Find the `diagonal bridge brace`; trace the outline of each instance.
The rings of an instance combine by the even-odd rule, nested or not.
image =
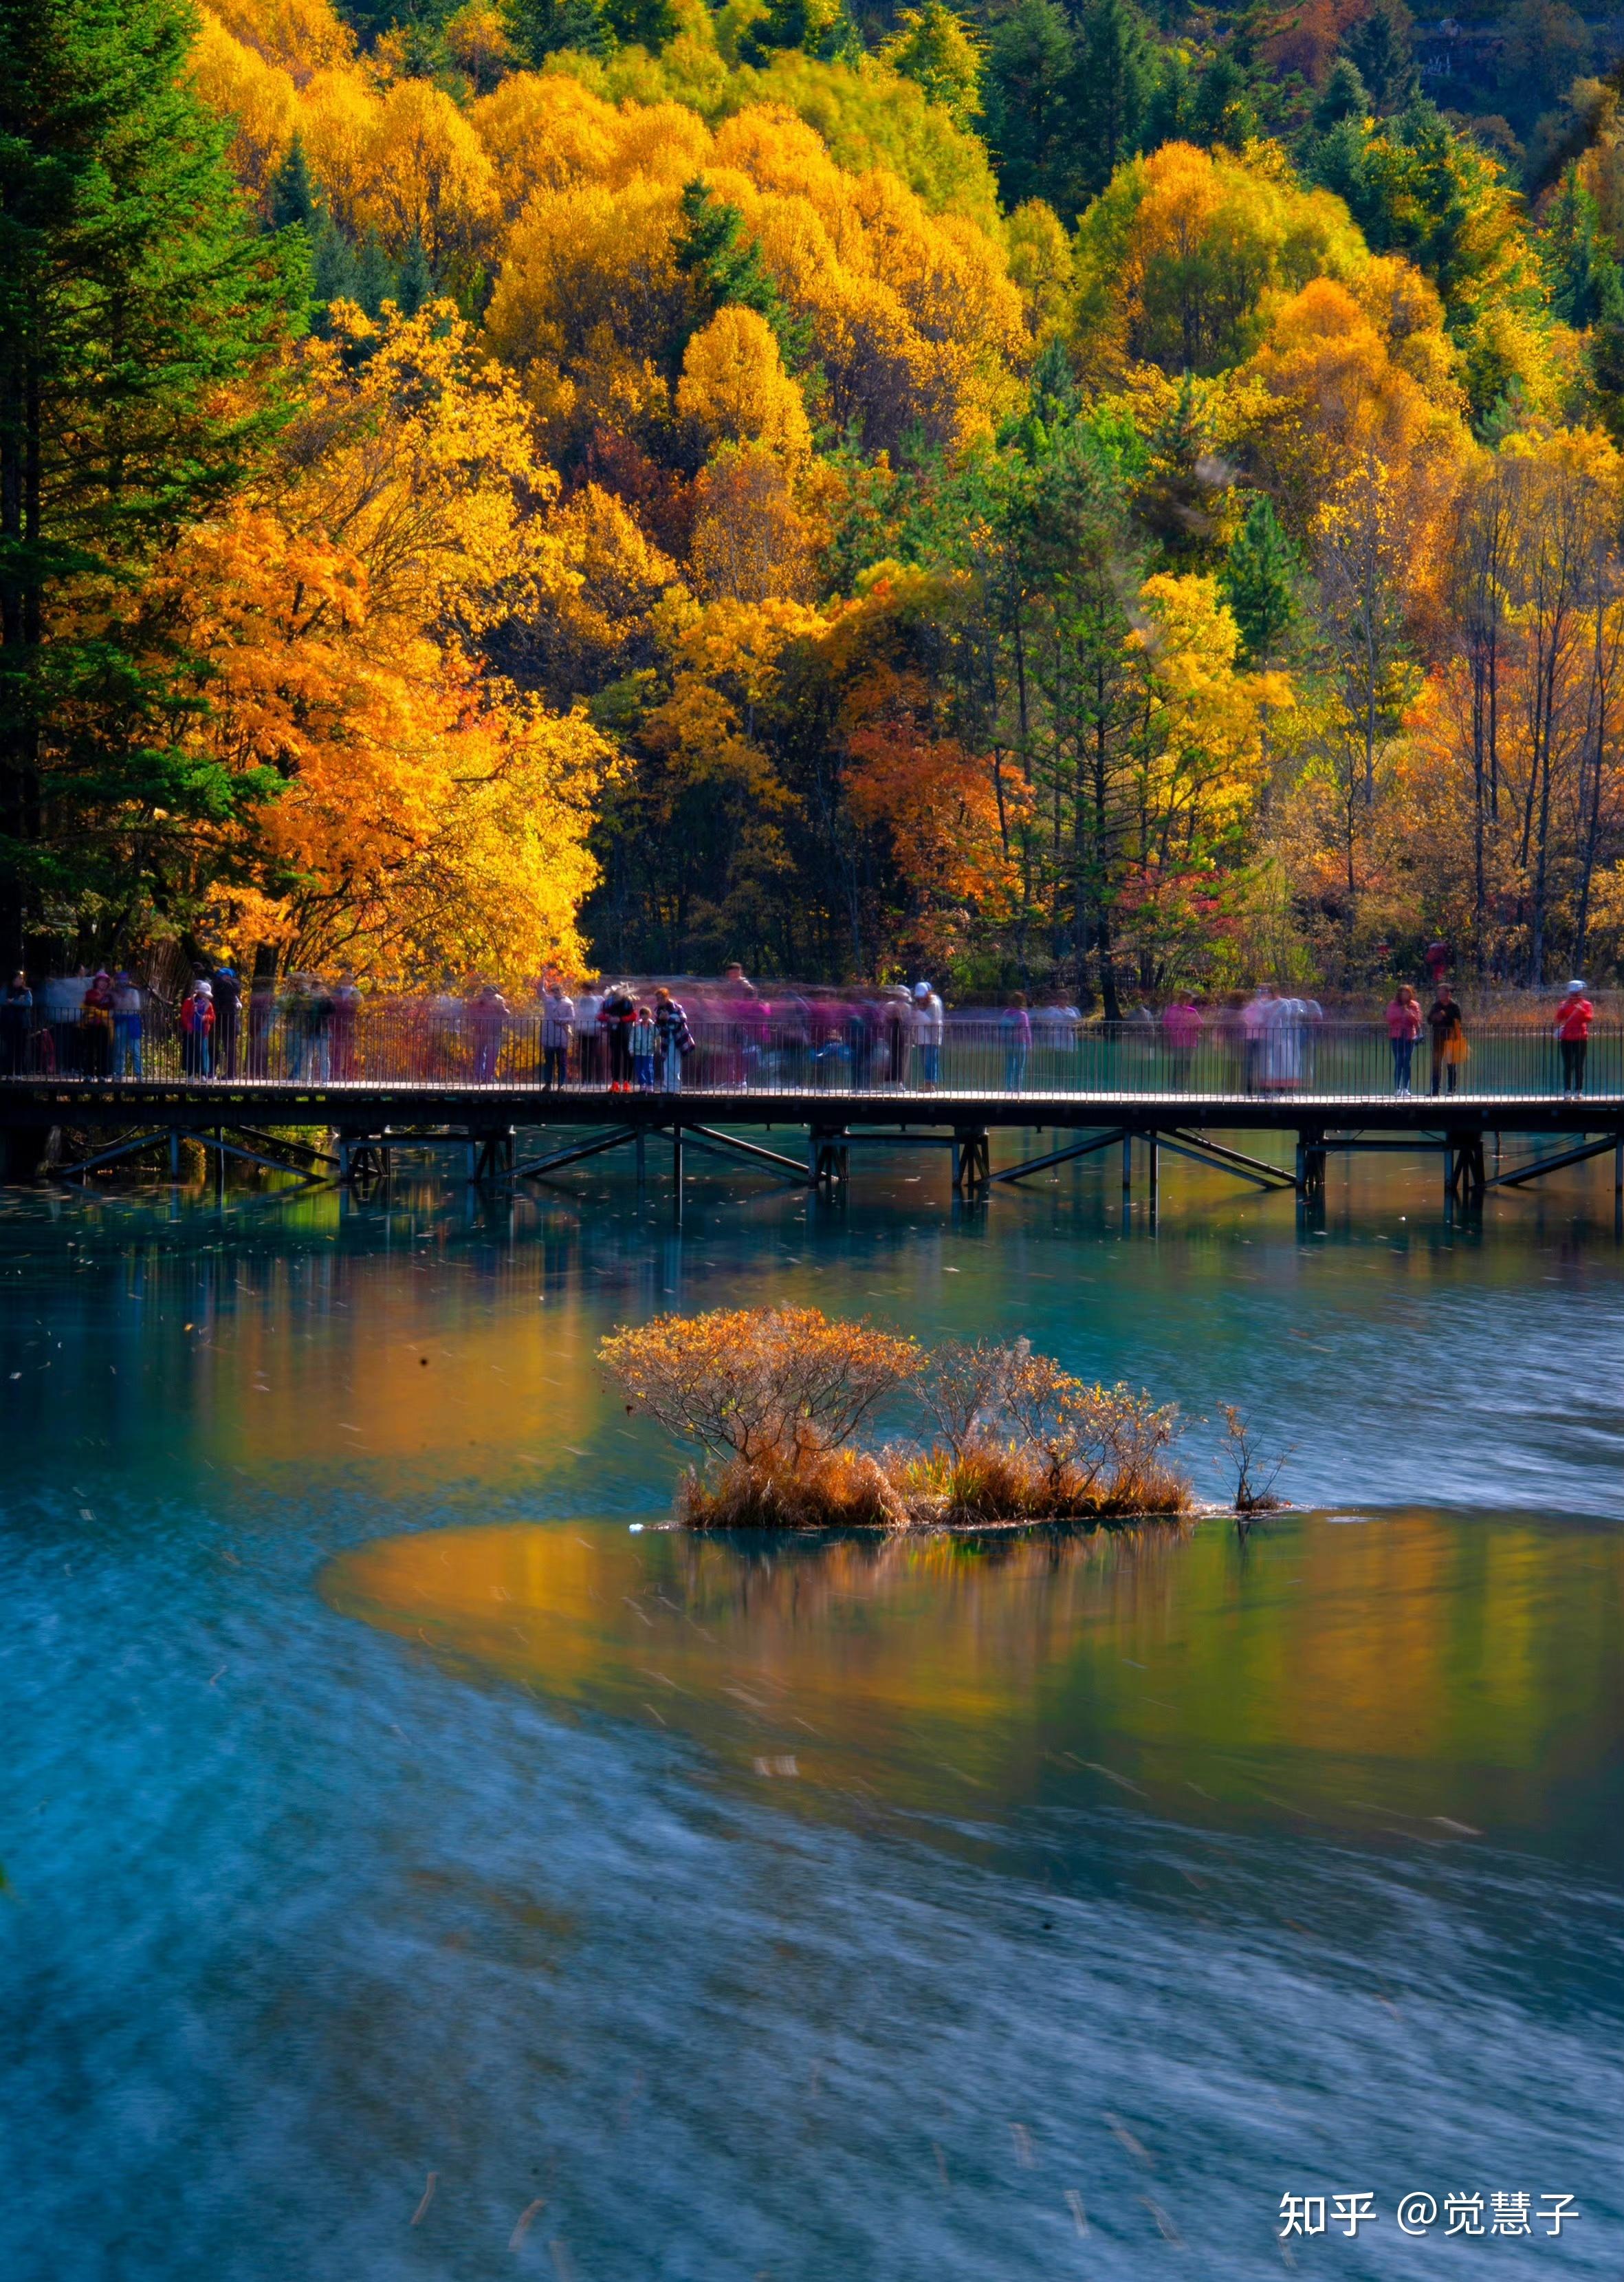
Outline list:
[[[514,1178],[544,1178],[588,1158],[638,1139],[640,1136],[668,1138],[724,1159],[737,1158],[802,1185],[812,1185],[806,1166],[778,1153],[704,1125],[687,1123],[680,1120],[669,1123],[621,1126],[584,1143],[578,1143],[516,1168]]]
[[[1163,1132],[1145,1137],[1160,1146],[1214,1169],[1228,1172],[1264,1190],[1281,1189],[1295,1191],[1299,1184],[1295,1176],[1278,1165],[1236,1152],[1199,1135],[1187,1133],[1180,1129],[1172,1133]]]
[[[684,1140],[692,1145],[723,1157],[731,1153],[807,1187],[815,1185],[806,1166],[781,1153],[703,1125],[682,1123],[680,1129]]]
[[[562,1168],[636,1139],[640,1132],[648,1129],[624,1124],[586,1142],[575,1144],[539,1159],[530,1160],[514,1168],[514,1178],[544,1178]]]
[[[1489,1188],[1518,1186],[1559,1169],[1579,1164],[1624,1145],[1624,1133],[1614,1133],[1555,1154],[1539,1158],[1512,1171],[1493,1176],[1484,1184]]]
[[[1042,1170],[1106,1149],[1127,1137],[1125,1129],[1117,1128],[1103,1133],[1092,1134],[1087,1138],[990,1174],[992,1183],[1015,1182]]]

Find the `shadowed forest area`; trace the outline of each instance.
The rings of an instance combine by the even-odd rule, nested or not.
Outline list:
[[[887,978],[924,965],[961,993],[1062,984],[1115,1016],[1119,993],[1277,977],[1357,991],[1448,941],[1461,974],[1518,987],[1624,964],[1624,141],[1617,27],[1549,0],[1425,19],[1395,0],[1142,12],[1127,0],[848,10],[845,0],[0,0],[0,957],[13,964],[223,946],[249,966],[530,977],[549,964]]]

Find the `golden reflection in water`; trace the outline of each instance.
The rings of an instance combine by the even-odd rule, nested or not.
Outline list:
[[[793,1777],[803,1803],[862,1795],[900,1807],[982,1815],[1083,1786],[1123,1803],[1276,1818],[1281,1807],[1371,1829],[1397,1817],[1527,1833],[1603,1816],[1619,1759],[1620,1712],[1610,1675],[1624,1578],[1624,1537],[1407,1512],[1352,1525],[1290,1516],[1238,1548],[1226,1524],[961,1540],[941,1536],[758,1547],[599,1524],[496,1526],[377,1540],[329,1564],[321,1587],[336,1609],[423,1645],[449,1668],[682,1729],[742,1773]]]

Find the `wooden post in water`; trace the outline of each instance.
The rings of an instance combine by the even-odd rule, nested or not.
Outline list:
[[[179,1129],[172,1127],[169,1133],[169,1163],[171,1182],[178,1182],[180,1176],[180,1145],[181,1139]]]
[[[1132,1191],[1132,1135],[1125,1132],[1122,1144],[1122,1189],[1125,1204],[1130,1199]]]
[[[1158,1136],[1153,1131],[1144,1136],[1147,1156],[1148,1188],[1148,1204],[1152,1215],[1156,1212],[1158,1201],[1159,1156]]]

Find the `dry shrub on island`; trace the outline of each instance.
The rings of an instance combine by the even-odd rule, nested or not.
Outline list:
[[[677,1496],[679,1519],[694,1528],[808,1528],[985,1525],[1070,1518],[1110,1519],[1187,1511],[1191,1492],[1168,1455],[1179,1429],[1177,1410],[1127,1386],[1089,1386],[1020,1343],[946,1342],[932,1351],[862,1323],[832,1322],[813,1308],[715,1310],[694,1317],[666,1316],[606,1339],[599,1358],[626,1391],[629,1412],[643,1409],[680,1438],[698,1444],[712,1464],[685,1475]],[[907,1388],[916,1393],[929,1424],[925,1436],[869,1453],[850,1440],[885,1400]]]

